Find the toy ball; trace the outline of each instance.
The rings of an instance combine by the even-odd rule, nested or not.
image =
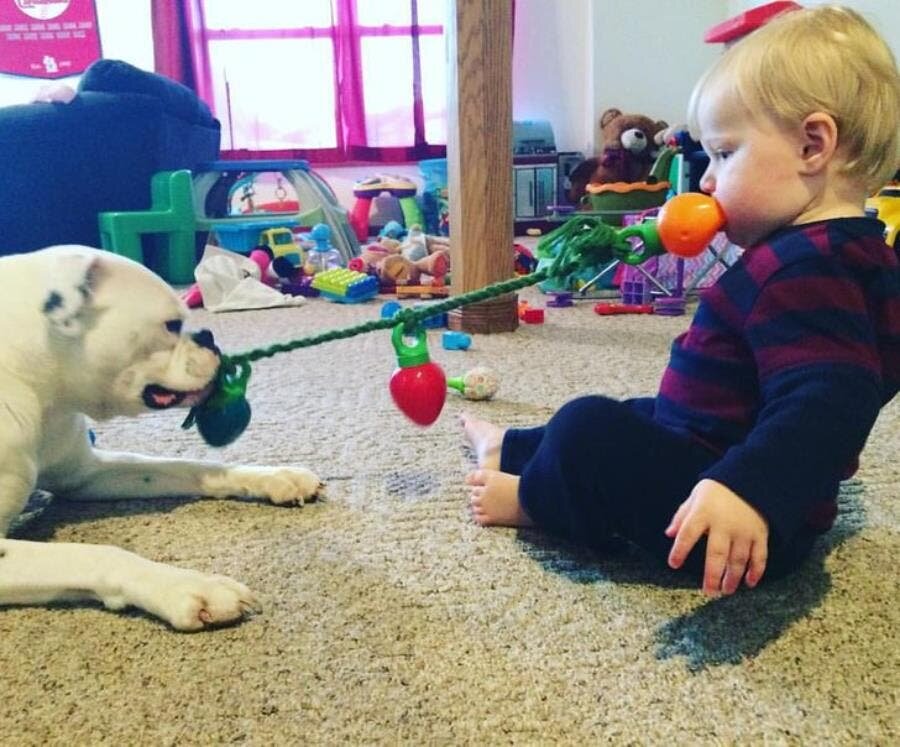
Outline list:
[[[472,400],[489,400],[498,392],[499,382],[497,375],[493,370],[486,367],[476,367],[467,372],[463,376],[450,378],[447,382],[448,387],[460,392],[466,398]]]
[[[686,258],[697,256],[706,249],[717,232],[721,230],[725,224],[725,215],[719,203],[711,196],[699,193],[683,193],[672,198],[661,207],[656,223],[659,238],[666,250],[675,255]]]

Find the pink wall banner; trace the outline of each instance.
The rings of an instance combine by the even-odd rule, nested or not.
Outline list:
[[[55,79],[82,73],[90,63],[102,57],[94,0],[0,0],[0,73],[50,79]]]

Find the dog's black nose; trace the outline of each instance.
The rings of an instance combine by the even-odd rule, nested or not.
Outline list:
[[[214,338],[212,332],[207,329],[201,329],[191,335],[192,339],[198,346],[218,352],[218,349],[214,342]]]

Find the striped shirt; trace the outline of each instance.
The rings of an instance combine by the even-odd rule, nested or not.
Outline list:
[[[871,218],[843,218],[784,228],[748,250],[704,295],[689,329],[675,340],[655,403],[654,420],[709,445],[722,458],[700,477],[721,482],[757,508],[768,519],[771,529],[787,540],[805,526],[823,532],[834,522],[839,481],[855,473],[859,456],[881,407],[893,397],[900,385],[900,272],[897,253],[883,242],[883,224]]]

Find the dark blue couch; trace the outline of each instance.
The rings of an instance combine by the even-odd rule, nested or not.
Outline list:
[[[219,157],[220,125],[196,94],[177,82],[115,60],[98,60],[81,77],[76,98],[70,103],[34,103],[0,108],[0,255],[24,252],[58,243],[78,243],[99,246],[98,212],[145,209],[150,206],[150,179],[156,171],[192,167]]]

